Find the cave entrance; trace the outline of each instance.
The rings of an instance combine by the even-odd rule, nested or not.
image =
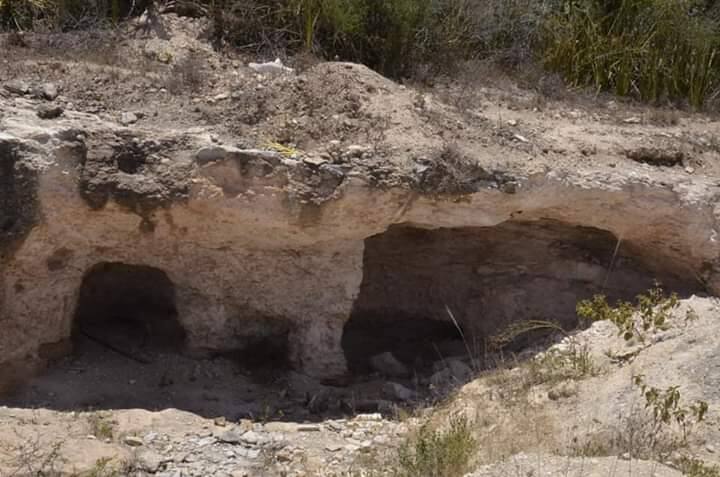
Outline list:
[[[413,372],[422,372],[431,367],[433,363],[446,356],[462,354],[464,345],[460,331],[452,322],[432,319],[422,316],[400,316],[396,313],[389,314],[359,315],[353,315],[344,328],[342,344],[350,372],[358,374],[367,374],[377,370],[371,364],[371,358],[388,352]]]
[[[363,267],[363,281],[349,321],[344,330],[343,345],[347,360],[352,370],[368,370],[371,357],[379,351],[390,351],[408,367],[457,355],[484,354],[491,338],[514,322],[532,319],[554,321],[569,330],[577,325],[576,303],[601,292],[611,301],[620,299],[633,301],[636,295],[647,291],[658,279],[666,290],[686,294],[695,287],[695,279],[674,274],[667,260],[649,255],[651,248],[640,249],[624,241],[618,248],[618,240],[612,233],[595,228],[575,226],[551,220],[511,221],[490,227],[424,229],[405,225],[395,226],[383,233],[366,239]],[[458,338],[459,330],[463,332],[464,342]]]
[[[185,340],[185,332],[178,319],[174,285],[162,270],[147,266],[105,262],[93,266],[83,278],[74,321],[74,335],[76,346],[82,349],[82,342],[88,340],[140,360],[149,353],[155,351],[181,351]]]

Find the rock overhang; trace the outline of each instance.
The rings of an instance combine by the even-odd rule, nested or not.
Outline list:
[[[414,157],[411,150],[400,160],[372,157],[372,150],[353,147],[335,154],[293,157],[274,150],[246,149],[222,144],[197,131],[157,131],[123,128],[82,115],[45,127],[45,121],[29,126],[30,116],[20,107],[1,120],[0,147],[13,148],[13,169],[4,171],[5,183],[22,170],[32,171],[33,182],[22,189],[35,199],[22,199],[23,207],[36,203],[36,214],[25,213],[16,200],[3,205],[5,215],[19,214],[28,227],[14,239],[15,247],[5,246],[2,276],[3,302],[0,314],[10,330],[1,346],[4,362],[41,367],[40,346],[69,338],[83,276],[101,261],[154,267],[166,274],[177,289],[179,317],[191,348],[226,350],[244,340],[241,322],[259,317],[288,321],[291,363],[315,375],[334,375],[346,370],[341,343],[344,325],[352,314],[364,280],[367,240],[399,224],[419,229],[453,230],[502,227],[506,224],[556,222],[568,227],[589,227],[612,234],[621,250],[657,267],[648,274],[668,271],[713,293],[717,292],[717,184],[711,177],[683,175],[671,169],[632,164],[624,171],[611,168],[538,168],[516,164],[503,168],[441,151],[431,159]],[[63,261],[52,260],[61,249],[66,251]],[[6,184],[3,191],[9,198],[14,188]],[[597,277],[586,280],[596,287]]]

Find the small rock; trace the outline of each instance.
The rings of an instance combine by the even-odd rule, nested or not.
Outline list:
[[[507,124],[512,127],[514,127],[518,125],[518,121],[514,119],[511,119],[507,121]]]
[[[410,373],[407,367],[397,359],[395,357],[391,352],[384,352],[370,358],[369,363],[374,370],[384,375],[394,377],[407,377]]]
[[[356,416],[356,420],[361,421],[381,421],[382,419],[382,415],[378,413],[371,413],[369,414],[359,414]]]
[[[281,60],[278,57],[274,62],[258,63],[249,63],[248,67],[252,69],[258,73],[265,75],[275,75],[287,73],[293,73],[294,69],[284,66]]]
[[[443,387],[449,384],[467,382],[472,376],[472,369],[459,359],[450,358],[439,363],[442,367],[444,365],[445,369],[440,370],[431,376],[430,381],[435,387]],[[438,367],[438,363],[436,363],[436,368]]]
[[[36,113],[39,118],[44,119],[53,119],[57,118],[62,115],[64,111],[62,107],[58,106],[51,107],[47,106],[41,106]]]
[[[321,430],[320,426],[314,425],[301,425],[297,427],[297,431],[300,432],[320,432]]]
[[[4,84],[4,89],[9,92],[13,94],[20,95],[24,95],[30,93],[30,87],[27,82],[21,81],[12,81]]]
[[[362,157],[363,154],[370,152],[370,148],[360,145],[351,145],[346,148],[346,153],[348,157]]]
[[[328,162],[327,161],[327,160],[321,157],[317,156],[308,156],[303,158],[304,163],[314,167],[318,167]]]
[[[218,438],[221,442],[232,444],[239,444],[244,442],[243,437],[246,432],[241,431],[239,432],[233,429],[230,429],[220,435]]]
[[[134,123],[138,121],[138,118],[136,114],[132,112],[123,112],[121,115],[120,119],[120,123],[124,125],[129,125]]]
[[[222,101],[228,99],[230,96],[230,94],[226,92],[225,93],[221,93],[213,97],[215,98],[212,98],[216,101]]]
[[[640,117],[632,116],[634,117],[630,117],[623,120],[624,123],[629,124],[638,124],[642,121]]]
[[[689,166],[685,168],[685,172],[689,174],[693,174],[695,171],[695,169],[693,167]]]
[[[139,453],[137,457],[137,461],[138,467],[142,470],[152,473],[156,473],[160,468],[164,461],[164,457],[154,451],[146,450]]]
[[[45,83],[40,86],[40,95],[45,99],[49,101],[56,99],[59,93],[57,86],[53,83]]]
[[[409,401],[415,398],[416,393],[401,384],[392,382],[386,382],[382,388],[383,392],[389,399],[401,401]]]
[[[248,431],[241,436],[241,441],[245,443],[250,444],[260,445],[268,440],[261,435],[253,431]]]
[[[707,445],[706,447],[706,451],[709,453],[715,453],[716,451],[715,447],[711,445]]]
[[[129,435],[131,436],[125,436],[123,440],[123,443],[128,446],[133,447],[138,447],[143,445],[144,443],[142,439],[136,436],[135,436]]]
[[[214,423],[215,425],[220,427],[224,427],[227,425],[227,421],[225,417],[218,417],[214,419]]]
[[[330,444],[326,446],[325,449],[326,450],[330,452],[338,452],[343,449],[343,446],[335,444]]]
[[[237,454],[243,457],[250,459],[256,459],[260,454],[260,449],[254,449],[240,448],[237,452]]]
[[[227,148],[222,146],[208,146],[200,149],[196,154],[196,159],[201,163],[211,162],[221,160],[225,158],[229,152]]]

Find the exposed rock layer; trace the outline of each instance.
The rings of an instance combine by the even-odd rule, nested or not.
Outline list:
[[[172,285],[173,309],[189,350],[226,351],[242,348],[258,336],[284,336],[292,365],[314,375],[335,376],[347,370],[341,337],[347,320],[416,318],[448,320],[446,306],[452,308],[465,331],[481,340],[514,319],[540,317],[572,321],[575,301],[600,291],[624,299],[648,287],[656,277],[680,293],[701,288],[718,293],[717,182],[701,175],[689,176],[676,169],[633,164],[623,168],[546,168],[542,173],[521,163],[501,169],[469,154],[457,156],[442,150],[430,159],[409,149],[400,157],[374,156],[372,149],[350,148],[330,161],[313,156],[290,158],[278,153],[219,145],[202,132],[130,130],[72,110],[50,123],[36,119],[30,101],[14,100],[0,120],[0,240],[2,249],[1,294],[0,378],[7,383],[46,363],[49,349],[71,338],[85,280],[98,264],[150,267]]]

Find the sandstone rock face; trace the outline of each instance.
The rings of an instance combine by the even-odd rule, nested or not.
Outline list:
[[[7,385],[47,363],[47,349],[61,349],[78,327],[78,310],[92,302],[98,316],[152,314],[133,319],[162,324],[161,314],[182,326],[185,349],[204,352],[233,351],[262,339],[285,341],[292,366],[318,376],[336,376],[347,371],[342,332],[348,320],[369,328],[380,343],[385,333],[375,326],[398,319],[454,320],[467,338],[479,342],[511,320],[536,316],[572,322],[576,300],[600,292],[623,299],[647,288],[656,278],[680,293],[702,288],[718,293],[718,184],[710,177],[632,163],[623,169],[545,167],[543,171],[518,164],[502,169],[440,155],[434,158],[372,158],[372,148],[338,154],[328,161],[304,160],[288,154],[216,144],[200,131],[126,127],[68,109],[61,118],[39,120],[30,101],[20,98],[4,102],[0,123],[0,309],[0,381]],[[100,280],[91,272],[99,266],[108,273]],[[104,296],[108,299],[85,302],[84,296]],[[366,358],[383,351],[369,345]]]

